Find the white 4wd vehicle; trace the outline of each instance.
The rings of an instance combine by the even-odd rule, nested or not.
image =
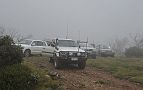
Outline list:
[[[88,44],[86,46],[82,45],[80,45],[81,47],[81,49],[85,50],[87,53],[88,58],[91,58],[96,59],[96,47],[95,49],[92,45]]]
[[[98,55],[103,56],[101,57],[106,57],[111,56],[109,57],[114,57],[115,53],[113,51],[110,47],[111,46],[102,45],[98,45],[97,49],[98,51]]]
[[[53,56],[54,49],[52,48],[54,47],[48,46],[46,42],[41,40],[32,40],[26,39],[28,40],[24,40],[18,43],[19,46],[20,44],[23,49],[24,56],[27,57],[34,54],[43,55],[47,55],[51,57],[52,56]]]
[[[56,45],[54,45],[55,47],[55,51],[53,57],[51,57],[50,61],[54,63],[54,67],[58,69],[59,68],[63,65],[61,64],[78,64],[78,66],[80,69],[84,69],[86,64],[87,56],[86,52],[78,47],[77,43],[74,43],[76,42],[70,39],[55,39],[54,41],[53,39],[53,43]]]

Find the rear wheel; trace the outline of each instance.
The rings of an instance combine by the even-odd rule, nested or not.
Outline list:
[[[86,65],[86,61],[83,60],[83,61],[78,62],[78,65],[79,69],[84,69]]]
[[[31,54],[30,50],[25,50],[24,55],[25,57],[29,57]]]

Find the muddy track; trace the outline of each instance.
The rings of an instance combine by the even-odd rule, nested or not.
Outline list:
[[[65,90],[143,90],[143,87],[140,86],[125,80],[121,80],[116,78],[109,74],[100,70],[98,70],[92,67],[88,66],[83,70],[78,69],[76,66],[66,66],[62,69],[59,70],[55,69],[54,69],[53,65],[46,60],[42,59],[44,60],[33,60],[32,62],[37,66],[41,68],[47,69],[45,68],[49,69],[48,70],[53,72],[57,72],[60,77],[60,79],[59,80],[64,89]]]

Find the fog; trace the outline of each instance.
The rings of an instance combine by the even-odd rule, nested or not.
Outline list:
[[[58,37],[63,38],[65,38],[67,33],[67,23],[68,25],[68,38],[71,38],[77,40],[79,39],[84,40],[86,40],[87,36],[90,42],[94,41],[93,40],[98,43],[100,42],[104,42],[115,38],[120,38],[128,36],[131,33],[139,33],[143,32],[143,0],[0,0],[0,26],[6,27],[7,28],[11,28],[15,31],[20,33],[23,35],[27,35],[32,34],[34,39],[54,38]]]

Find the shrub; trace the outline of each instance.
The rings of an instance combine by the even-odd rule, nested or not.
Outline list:
[[[136,47],[131,47],[127,49],[126,48],[125,55],[128,57],[143,57],[143,49]]]
[[[23,49],[19,46],[14,45],[14,43],[12,39],[12,38],[9,37],[11,36],[1,36],[0,39],[0,67],[7,65],[18,64],[16,63],[21,63],[23,55],[22,50]]]
[[[30,68],[35,72],[37,72],[39,76],[38,79],[38,83],[35,88],[35,89],[32,90],[63,90],[58,79],[57,81],[58,78],[55,76],[54,80],[49,74],[49,71],[48,70],[50,69],[46,68],[41,68],[38,63],[46,63],[48,58],[49,57],[32,57],[28,58],[24,58],[24,60],[23,64]]]
[[[0,90],[29,90],[36,84],[37,84],[38,75],[33,73],[32,74],[31,68],[30,70],[27,66],[19,64],[17,64],[13,65],[7,66],[0,68]]]

